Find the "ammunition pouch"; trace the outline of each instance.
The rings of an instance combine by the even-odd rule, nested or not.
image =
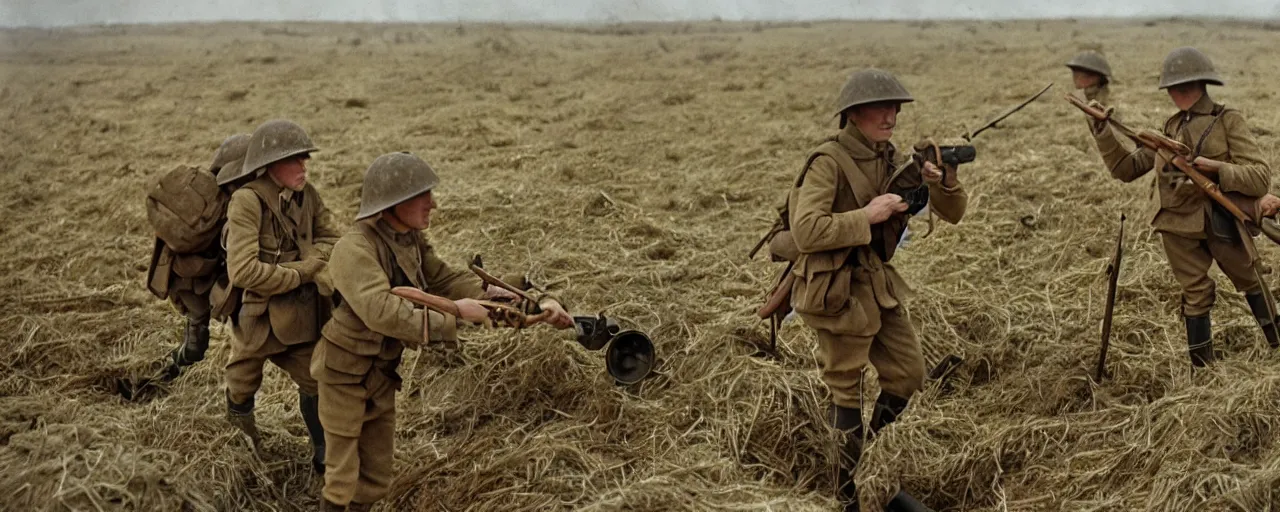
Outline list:
[[[798,273],[797,280],[792,291],[796,294],[792,299],[792,305],[798,313],[817,316],[837,316],[847,311],[851,303],[853,279],[857,258],[851,258],[852,247],[845,250],[808,254],[797,265],[793,271]]]
[[[229,277],[226,273],[222,273],[214,283],[210,291],[211,318],[225,323],[229,318],[234,318],[239,312],[243,290],[230,284]]]

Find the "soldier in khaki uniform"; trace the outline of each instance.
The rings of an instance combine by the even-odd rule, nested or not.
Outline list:
[[[316,149],[303,129],[290,121],[274,120],[257,127],[251,138],[241,173],[222,178],[230,183],[253,174],[254,178],[233,193],[228,207],[225,237],[230,284],[242,291],[239,309],[232,316],[233,337],[226,376],[229,421],[249,435],[255,446],[261,441],[254,417],[254,397],[262,382],[264,364],[269,360],[287,372],[299,387],[299,407],[313,444],[313,467],[323,473],[324,439],[317,412],[317,388],[309,370],[313,349],[329,313],[331,288],[327,283],[326,260],[339,235],[316,189],[307,182],[305,162]]]
[[[431,343],[456,344],[457,317],[416,307],[413,303],[391,293],[393,287],[410,286],[454,300],[463,320],[482,323],[489,313],[475,298],[516,298],[510,293],[493,286],[483,291],[480,279],[470,272],[452,269],[441,261],[422,234],[436,205],[431,191],[440,181],[428,163],[408,153],[390,153],[375,159],[364,177],[360,210],[354,227],[334,246],[330,267],[334,286],[344,299],[324,328],[311,365],[311,373],[319,381],[321,418],[328,446],[322,511],[364,511],[387,494],[393,475],[395,396],[402,380],[396,371],[404,349]],[[541,307],[554,313],[550,323],[562,328],[572,326],[572,319],[555,300],[544,300]]]
[[[899,152],[890,140],[901,105],[914,99],[891,73],[871,68],[853,74],[840,92],[836,112],[840,119],[840,133],[813,151],[787,200],[790,230],[800,255],[795,259],[792,305],[803,321],[817,332],[822,378],[832,392],[835,428],[846,433],[839,478],[841,499],[847,503],[846,510],[857,510],[858,504],[852,473],[860,453],[863,424],[861,408],[861,375],[868,362],[877,370],[881,391],[869,426],[874,433],[895,420],[906,407],[911,396],[922,387],[925,370],[921,348],[901,299],[909,289],[889,262],[907,222],[908,205],[900,195],[887,193],[894,170],[913,164],[908,152]],[[943,171],[928,162],[919,173],[927,185],[929,206],[936,215],[951,224],[960,221],[966,209],[967,195],[956,178],[955,168]]]
[[[1112,72],[1108,62],[1101,54],[1091,51],[1086,51],[1075,56],[1065,64],[1072,71],[1074,87],[1083,94],[1086,100],[1095,100],[1105,105],[1110,105],[1109,100],[1110,92],[1109,88]]]
[[[1214,360],[1210,315],[1215,299],[1215,282],[1207,276],[1210,264],[1215,261],[1239,291],[1244,293],[1254,315],[1269,340],[1276,338],[1275,320],[1269,314],[1258,277],[1244,248],[1237,220],[1214,202],[1184,174],[1149,148],[1126,149],[1108,123],[1102,122],[1093,126],[1098,148],[1113,177],[1127,183],[1155,170],[1152,227],[1161,234],[1168,260],[1182,291],[1181,309],[1185,319],[1190,358],[1193,366],[1204,366]],[[1207,84],[1224,85],[1207,56],[1193,48],[1185,47],[1173,50],[1164,61],[1159,88],[1165,89],[1178,110],[1163,126],[1164,134],[1185,144],[1194,151],[1195,157],[1188,159],[1195,167],[1217,182],[1222,191],[1260,197],[1269,192],[1270,170],[1253,139],[1243,115],[1237,110],[1215,103],[1207,93]]]
[[[159,298],[168,298],[186,317],[183,340],[171,353],[172,360],[168,372],[170,378],[176,377],[182,368],[203,360],[209,341],[209,323],[211,314],[210,291],[222,271],[223,251],[216,243],[205,251],[195,254],[181,254],[171,251],[169,247],[157,238],[151,266],[148,272],[148,286]],[[250,137],[247,133],[227,137],[215,152],[209,170],[216,176],[225,168],[240,169]]]

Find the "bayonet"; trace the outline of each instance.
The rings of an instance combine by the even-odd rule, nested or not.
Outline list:
[[[997,124],[1036,100],[1052,88],[1054,84],[1051,82],[1034,95],[984,124],[975,131],[967,132],[961,137],[966,141],[971,142],[973,138],[986,130],[997,126]]]

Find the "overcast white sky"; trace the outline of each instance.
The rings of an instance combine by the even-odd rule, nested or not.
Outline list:
[[[898,19],[948,18],[979,19],[1029,18],[1212,16],[1240,18],[1280,18],[1280,0],[799,0],[385,0],[0,0],[0,26],[64,26],[68,25],[240,20],[373,21],[491,21],[586,22],[706,20],[716,17],[726,20]]]

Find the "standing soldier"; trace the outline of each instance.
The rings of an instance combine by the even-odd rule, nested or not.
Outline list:
[[[1167,258],[1181,289],[1181,310],[1185,320],[1189,353],[1193,366],[1202,367],[1215,359],[1212,343],[1210,313],[1215,301],[1215,283],[1207,273],[1213,261],[1243,294],[1269,342],[1276,342],[1276,329],[1250,258],[1246,253],[1236,219],[1215,203],[1181,171],[1161,159],[1157,152],[1149,148],[1125,149],[1108,123],[1099,122],[1094,125],[1095,138],[1100,152],[1113,177],[1128,183],[1152,171],[1156,172],[1152,227],[1161,235]],[[1215,103],[1207,93],[1207,85],[1224,85],[1209,58],[1193,47],[1174,49],[1164,60],[1159,87],[1165,89],[1178,111],[1165,122],[1163,134],[1192,148],[1194,155],[1186,160],[1215,181],[1223,192],[1236,192],[1256,198],[1267,194],[1270,182],[1269,168],[1253,139],[1243,115],[1237,110]]]
[[[218,217],[213,225],[211,243],[202,251],[191,253],[179,253],[158,237],[148,274],[148,288],[160,298],[168,298],[187,317],[182,342],[170,353],[171,361],[167,371],[167,378],[176,378],[183,368],[203,360],[209,341],[209,323],[211,314],[210,291],[218,277],[225,272],[225,253],[216,241],[217,233],[221,233],[224,222]],[[216,176],[225,168],[240,169],[248,144],[249,134],[238,134],[225,139],[214,154],[208,173]],[[210,201],[225,203],[228,192],[224,187],[221,192],[210,186],[210,197],[201,198]],[[182,187],[184,193],[196,192],[196,187]],[[225,204],[219,204],[216,212],[220,218]],[[175,200],[192,200],[175,196]]]
[[[313,468],[323,473],[324,440],[317,410],[317,386],[309,371],[313,348],[330,308],[326,261],[338,234],[316,189],[307,182],[306,160],[316,149],[305,131],[292,121],[272,120],[261,125],[253,132],[240,173],[221,177],[220,181],[234,182],[253,174],[253,179],[232,194],[227,212],[226,245],[230,285],[243,291],[238,312],[232,316],[233,338],[226,373],[228,420],[246,433],[257,447],[261,441],[254,417],[254,397],[260,386],[267,359],[286,371],[299,387],[299,407],[313,445]]]
[[[493,286],[483,291],[480,279],[470,272],[454,270],[441,261],[422,234],[436,205],[432,191],[440,180],[429,164],[409,153],[391,153],[378,157],[367,170],[363,181],[361,202],[356,224],[334,247],[331,262],[332,283],[344,299],[324,328],[312,362],[311,373],[319,381],[321,418],[328,448],[322,511],[366,511],[387,493],[393,476],[395,411],[395,394],[402,380],[396,371],[404,349],[435,343],[456,343],[457,317],[415,307],[413,303],[390,292],[394,287],[409,286],[453,300],[463,320],[478,323],[487,320],[489,311],[475,300],[479,298],[515,298],[514,294]],[[542,300],[542,308],[553,313],[549,323],[564,329],[574,322],[557,301]]]
[[[869,426],[873,434],[895,420],[904,410],[913,394],[922,388],[925,370],[921,347],[901,300],[908,287],[889,262],[907,222],[909,205],[897,194],[887,193],[896,171],[913,164],[908,152],[899,153],[890,141],[901,105],[914,99],[891,73],[873,68],[854,73],[841,90],[835,110],[841,129],[834,138],[819,146],[810,156],[787,200],[790,232],[799,255],[795,260],[792,305],[803,321],[817,332],[822,379],[831,390],[834,407],[834,427],[846,434],[840,463],[839,496],[849,510],[858,510],[858,501],[853,475],[861,451],[863,434],[861,373],[869,362],[876,368],[881,389]],[[961,220],[967,204],[967,195],[957,180],[955,168],[940,169],[930,162],[917,171],[927,185],[929,206],[937,216],[953,224]]]
[[[1108,62],[1100,53],[1089,51],[1078,54],[1065,64],[1072,72],[1074,87],[1083,93],[1087,101],[1095,100],[1100,103],[1109,105],[1109,85],[1112,76],[1112,72]]]

